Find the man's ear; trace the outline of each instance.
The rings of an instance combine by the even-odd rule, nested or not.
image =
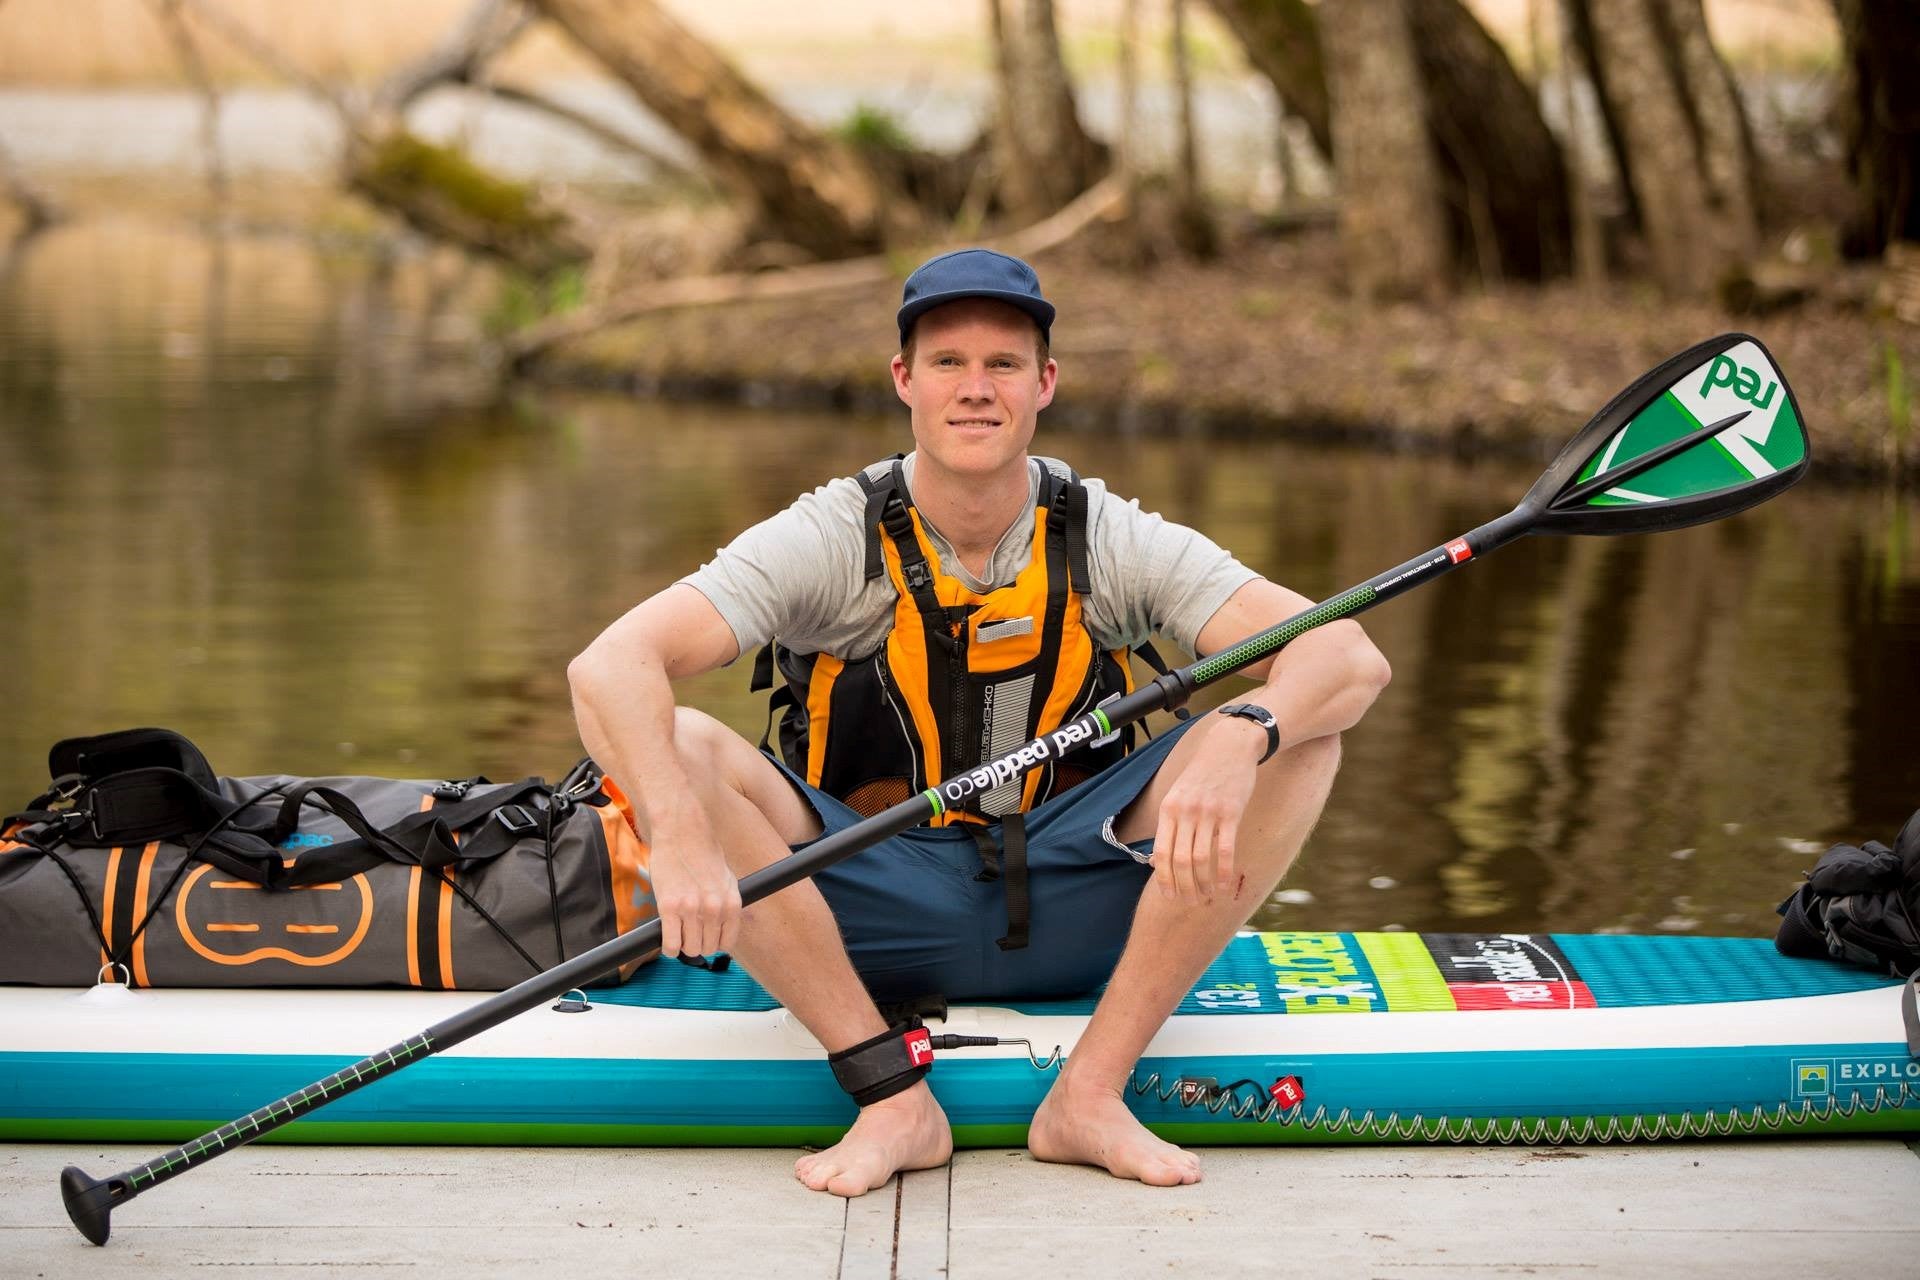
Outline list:
[[[1044,409],[1053,401],[1057,382],[1058,366],[1055,360],[1049,357],[1040,373],[1039,392],[1035,409]]]
[[[906,404],[911,405],[911,370],[902,354],[897,353],[893,358],[890,365],[892,380],[899,398]]]

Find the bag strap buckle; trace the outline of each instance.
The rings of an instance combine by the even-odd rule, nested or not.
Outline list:
[[[78,773],[69,773],[54,779],[45,795],[45,810],[58,811],[70,808],[86,785],[85,775]]]
[[[505,805],[494,811],[493,817],[510,833],[517,837],[528,835],[538,830],[540,825],[537,815],[526,806],[517,803]]]

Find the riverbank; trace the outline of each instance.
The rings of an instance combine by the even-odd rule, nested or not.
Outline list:
[[[1211,264],[1169,258],[1138,272],[1115,269],[1096,236],[1039,256],[1035,264],[1060,313],[1052,348],[1061,368],[1059,396],[1044,420],[1051,428],[1119,428],[1144,434],[1284,438],[1475,456],[1535,457],[1551,452],[1629,381],[1667,356],[1716,333],[1739,329],[1761,338],[1791,380],[1814,444],[1816,476],[1829,481],[1920,479],[1920,433],[1914,390],[1920,379],[1920,328],[1872,313],[1873,268],[1836,266],[1823,271],[1815,297],[1767,315],[1736,314],[1709,302],[1671,302],[1644,285],[1510,287],[1471,292],[1441,304],[1371,304],[1344,295],[1338,279],[1338,244],[1330,227],[1279,235],[1245,231]],[[814,295],[656,313],[558,346],[529,371],[539,380],[681,399],[884,409],[896,403],[888,378],[898,283]]]

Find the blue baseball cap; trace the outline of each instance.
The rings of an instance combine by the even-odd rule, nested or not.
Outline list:
[[[970,248],[939,255],[918,266],[903,284],[903,303],[897,317],[901,343],[905,345],[914,322],[929,309],[967,298],[986,298],[1008,303],[1032,317],[1039,326],[1042,341],[1050,344],[1050,328],[1056,309],[1043,298],[1034,268],[1020,259],[983,248]]]

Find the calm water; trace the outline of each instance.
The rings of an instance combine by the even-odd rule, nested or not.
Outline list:
[[[199,742],[221,772],[369,772],[421,777],[561,773],[578,752],[565,693],[564,665],[606,622],[797,492],[906,444],[902,419],[672,405],[540,390],[474,410],[474,381],[446,359],[472,326],[434,305],[466,287],[457,270],[326,256],[287,240],[210,244],[194,233],[102,223],[48,234],[0,264],[0,599],[0,807],[36,795],[55,738],[141,724],[173,726]],[[1396,668],[1396,681],[1348,743],[1344,775],[1305,859],[1260,921],[1283,927],[1772,932],[1772,908],[1828,841],[1890,835],[1920,800],[1920,519],[1892,493],[1802,488],[1765,508],[1706,528],[1634,539],[1526,541],[1371,613],[1365,623]],[[1171,516],[1203,527],[1260,571],[1316,597],[1335,592],[1506,509],[1534,477],[1531,466],[1454,464],[1285,446],[1045,435],[1041,443]],[[738,668],[692,682],[684,697],[757,737],[762,713]]]

